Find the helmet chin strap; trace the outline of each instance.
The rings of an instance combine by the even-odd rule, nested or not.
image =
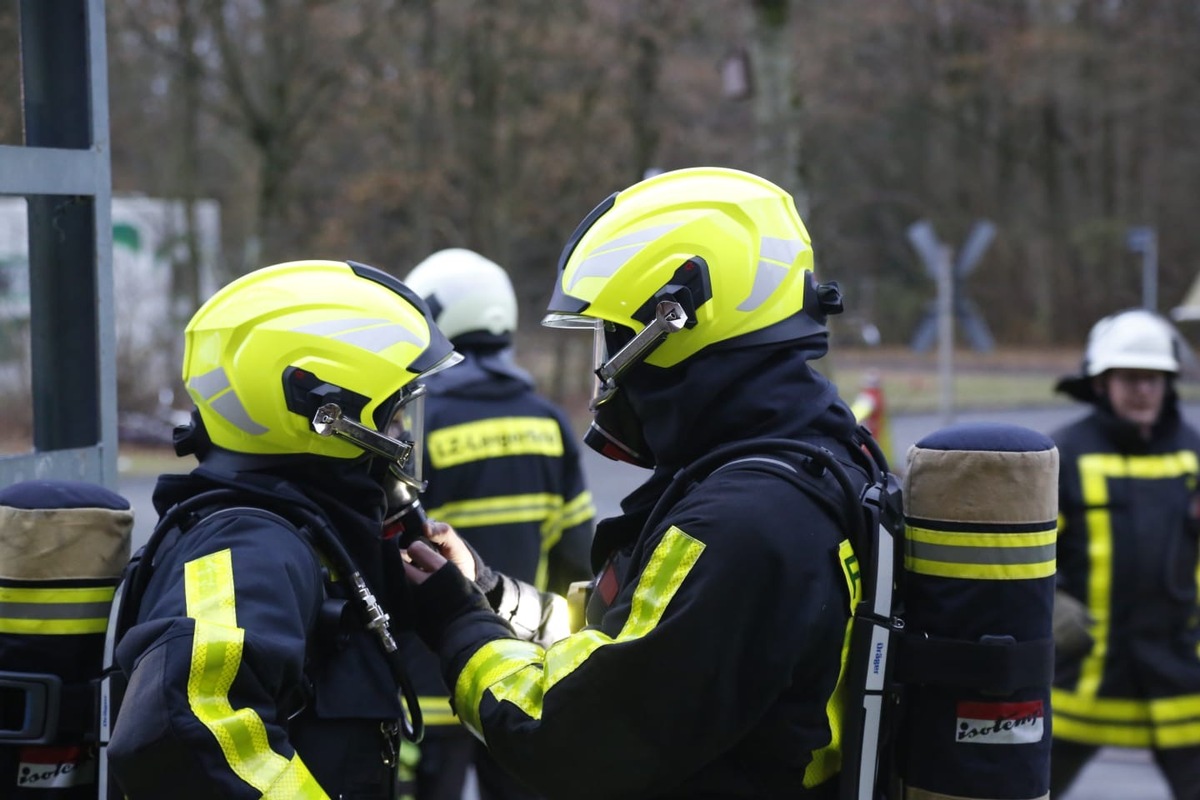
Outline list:
[[[319,407],[312,421],[313,430],[320,436],[333,436],[352,443],[366,451],[382,458],[392,464],[399,465],[405,463],[412,454],[413,447],[411,443],[395,439],[378,432],[344,415],[340,406],[335,403],[328,403]],[[424,488],[399,469],[391,469],[392,474],[399,480],[419,490]]]

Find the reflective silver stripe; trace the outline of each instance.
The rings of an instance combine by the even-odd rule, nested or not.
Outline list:
[[[916,558],[948,563],[1008,565],[1040,563],[1055,560],[1056,544],[1025,547],[989,547],[942,545],[911,541],[908,544],[908,554]]]
[[[380,318],[340,318],[305,324],[293,329],[294,332],[306,333],[323,336],[333,336],[344,331],[366,327],[388,324],[388,320]]]
[[[760,260],[757,265],[753,286],[750,295],[736,308],[740,311],[752,311],[756,309],[771,295],[784,279],[790,270],[790,266],[784,267],[776,263]]]
[[[760,258],[780,262],[789,266],[793,263],[797,255],[808,248],[803,241],[792,239],[782,239],[774,237],[762,237],[760,247]]]
[[[17,602],[0,602],[0,618],[5,619],[46,620],[75,619],[91,619],[101,617],[107,617],[111,603],[105,602],[72,603],[50,602],[21,603]]]
[[[406,342],[418,345],[422,344],[421,340],[411,331],[403,326],[381,318],[341,318],[306,324],[293,329],[292,331],[334,338],[372,352],[379,352],[397,343]]]
[[[232,386],[222,366],[217,368],[201,375],[195,375],[188,381],[188,386],[193,389],[203,398],[208,399]]]
[[[594,249],[580,265],[571,278],[566,288],[569,292],[584,277],[609,277],[628,261],[643,250],[644,246],[677,227],[679,225],[662,225],[649,227],[609,241]],[[633,245],[643,245],[635,250],[628,250]]]
[[[646,244],[658,238],[662,235],[676,228],[679,224],[669,224],[645,228],[608,241],[596,247],[589,256],[589,259],[601,253],[624,248],[636,244]]]
[[[406,342],[420,346],[422,341],[411,331],[402,325],[396,324],[387,325],[356,330],[337,335],[336,339],[372,352],[380,352],[396,344]]]
[[[209,401],[210,407],[237,428],[250,435],[258,435],[268,432],[269,429],[251,419],[235,392],[229,391],[217,398]]]

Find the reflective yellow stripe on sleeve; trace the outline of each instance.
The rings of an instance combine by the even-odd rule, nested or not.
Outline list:
[[[271,749],[263,721],[252,708],[233,709],[227,695],[241,664],[245,631],[237,625],[235,588],[231,551],[227,549],[185,563],[184,588],[188,616],[195,620],[191,665],[187,689],[189,704],[196,717],[215,737],[231,770],[266,797],[326,798],[326,794],[312,777],[298,755],[289,760]]]
[[[541,719],[543,694],[580,666],[599,648],[617,642],[634,640],[647,634],[657,625],[671,600],[703,552],[705,545],[673,525],[656,547],[636,586],[630,614],[616,639],[591,629],[572,634],[545,651],[536,645],[509,639],[496,640],[485,645],[470,658],[458,678],[455,688],[455,703],[466,726],[482,738],[483,734],[479,711],[485,693],[491,693],[496,700],[512,702],[533,720]]]
[[[459,720],[451,706],[449,696],[429,696],[423,695],[418,697],[418,704],[422,713],[423,720],[426,726],[436,726],[459,725]]]

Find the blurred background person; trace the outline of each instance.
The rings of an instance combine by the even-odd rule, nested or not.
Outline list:
[[[473,251],[454,247],[434,253],[414,268],[404,282],[425,299],[437,324],[465,359],[449,380],[427,382],[424,462],[428,486],[421,499],[432,519],[449,523],[472,545],[489,568],[547,591],[565,596],[569,582],[591,578],[589,558],[595,511],[585,482],[578,445],[565,412],[537,393],[532,377],[513,360],[513,337],[518,325],[518,301],[505,269]],[[445,800],[461,798],[467,769],[474,765],[482,800],[536,797],[495,764],[483,744],[461,726],[451,711],[435,655],[414,641],[415,678],[428,725],[418,764],[417,800]],[[540,631],[545,644],[568,632],[564,627],[556,632]]]
[[[1053,708],[1052,796],[1062,796],[1101,746],[1149,748],[1177,799],[1200,799],[1200,611],[1197,600],[1198,562],[1200,434],[1181,418],[1175,386],[1185,346],[1169,322],[1148,310],[1134,309],[1107,316],[1092,326],[1080,374],[1061,378],[1055,389],[1093,407],[1088,415],[1052,434],[1061,454],[1058,559],[1059,591],[1055,606],[1057,658]]]

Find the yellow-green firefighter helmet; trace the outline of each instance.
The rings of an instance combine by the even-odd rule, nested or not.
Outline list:
[[[213,445],[238,454],[261,456],[308,454],[339,459],[356,459],[366,451],[391,454],[385,434],[393,411],[420,376],[449,365],[461,358],[434,324],[423,301],[397,279],[377,269],[352,262],[311,260],[285,263],[256,270],[228,284],[203,304],[186,327],[182,379]],[[322,408],[336,408],[336,416],[355,428],[354,436],[336,435],[321,435],[313,419]]]
[[[560,259],[558,281],[543,324],[564,327],[592,327],[597,319],[638,332],[654,319],[656,303],[665,298],[679,301],[689,318],[684,329],[670,334],[644,358],[646,364],[671,368],[706,348],[767,330],[753,341],[784,341],[820,330],[824,319],[812,274],[813,258],[809,235],[789,194],[766,179],[734,169],[703,167],[666,172],[641,182],[608,198],[581,223]]]

